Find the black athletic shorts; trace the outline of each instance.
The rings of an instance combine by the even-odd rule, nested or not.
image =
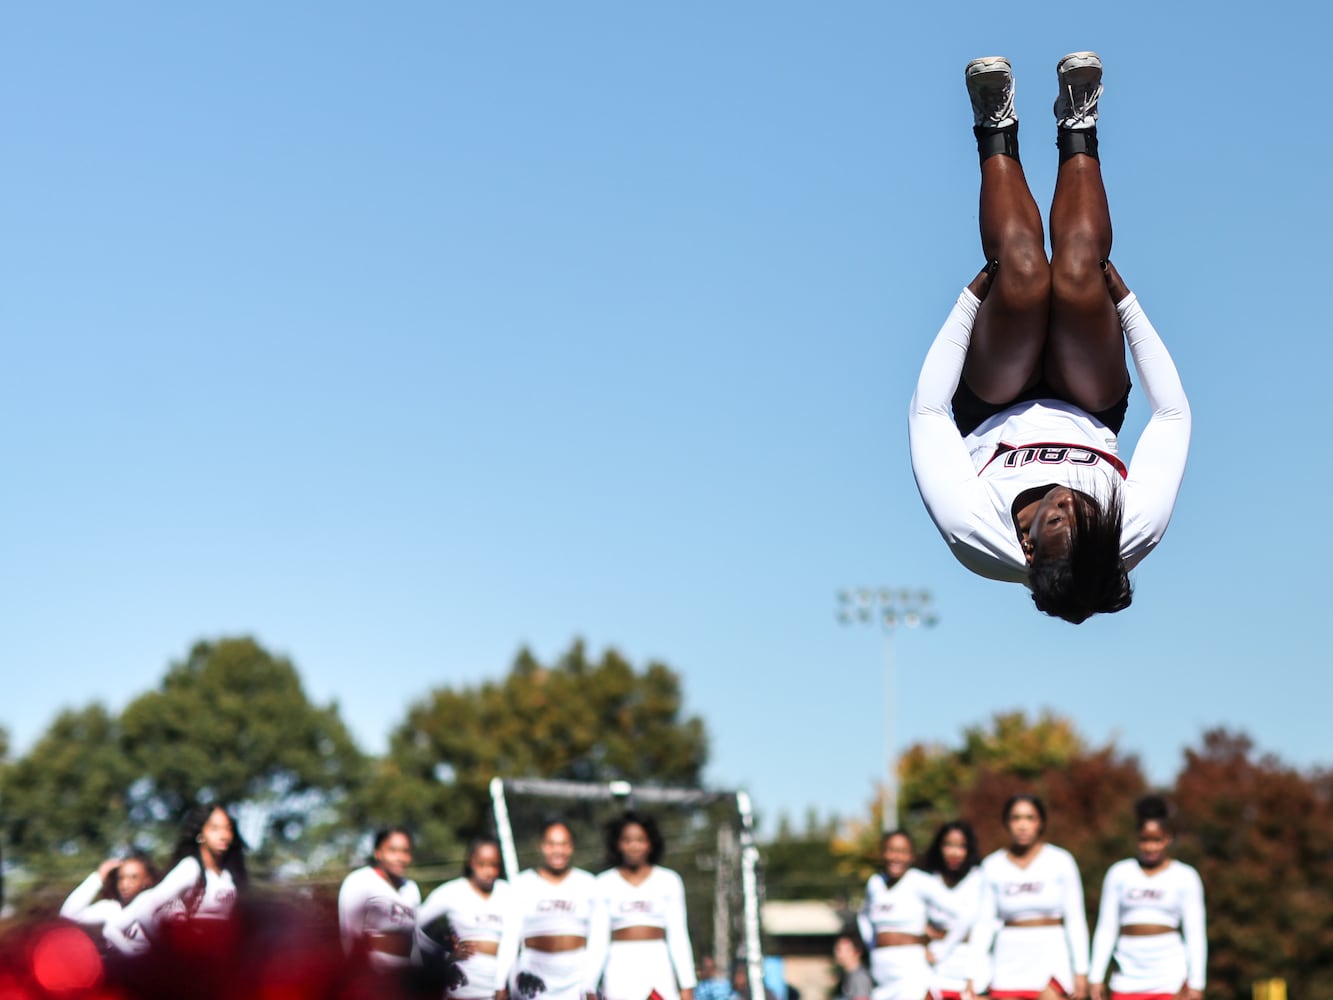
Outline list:
[[[991,416],[1019,403],[1043,399],[1063,399],[1044,379],[1005,404],[993,404],[981,400],[962,379],[952,400],[953,418],[963,436],[968,435]],[[1089,414],[1119,435],[1125,419],[1132,382],[1119,401],[1109,408]]]

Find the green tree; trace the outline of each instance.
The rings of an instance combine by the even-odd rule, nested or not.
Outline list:
[[[122,714],[123,744],[138,776],[130,791],[131,817],[169,829],[192,802],[211,798],[257,811],[264,839],[257,859],[277,864],[309,849],[310,834],[335,820],[337,806],[365,780],[366,762],[342,723],[336,705],[316,706],[309,701],[292,662],[272,655],[249,637],[197,643],[184,660],[171,665],[159,688],[134,700]]]
[[[1248,996],[1254,980],[1275,977],[1285,978],[1293,998],[1333,995],[1333,773],[1318,770],[1306,775],[1270,755],[1257,755],[1249,737],[1219,728],[1205,734],[1200,747],[1186,751],[1185,766],[1176,779],[1174,801],[1179,814],[1177,855],[1198,867],[1205,887],[1209,943],[1209,994],[1221,997]]]
[[[92,704],[84,708],[62,711],[24,757],[6,768],[3,779],[4,833],[16,859],[34,871],[70,871],[91,867],[131,839],[126,794],[135,773],[121,747],[118,721],[101,704]]]
[[[988,724],[965,728],[960,747],[915,744],[898,762],[904,825],[922,851],[940,823],[959,817],[972,821],[984,853],[1006,842],[1000,814],[1006,798],[1018,792],[1034,793],[1044,799],[1049,814],[1048,838],[1071,851],[1079,863],[1090,910],[1095,908],[1106,868],[1133,849],[1132,806],[1147,787],[1137,758],[1122,753],[1114,744],[1091,747],[1069,720],[1045,712],[1033,722],[1022,712],[997,713]],[[833,844],[841,872],[862,881],[878,866],[879,816],[876,806],[869,821],[847,825]]]
[[[493,776],[554,778],[600,782],[620,779],[663,785],[697,786],[707,757],[707,741],[701,719],[683,716],[680,677],[667,666],[653,661],[639,672],[612,649],[593,662],[579,640],[553,666],[542,665],[529,651],[521,649],[505,679],[462,690],[436,689],[410,707],[406,719],[392,734],[390,751],[355,812],[362,825],[386,821],[410,823],[418,832],[422,859],[451,857],[459,841],[489,827],[488,783]]]
[[[846,903],[853,887],[837,872],[831,844],[838,831],[839,820],[835,817],[822,821],[813,811],[807,811],[802,828],[795,827],[785,815],[780,818],[774,836],[761,845],[764,874],[765,898],[776,900],[826,899]]]

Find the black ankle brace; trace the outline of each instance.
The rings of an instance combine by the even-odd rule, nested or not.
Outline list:
[[[1075,155],[1086,154],[1099,161],[1097,132],[1095,126],[1085,129],[1073,129],[1057,128],[1057,145],[1059,152],[1059,163],[1062,164]]]
[[[977,142],[979,157],[982,162],[994,155],[1004,155],[1019,161],[1018,127],[1016,123],[1000,128],[993,128],[974,126],[973,130]]]

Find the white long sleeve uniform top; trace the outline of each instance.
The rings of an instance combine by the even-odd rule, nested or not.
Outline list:
[[[858,915],[858,928],[867,947],[873,949],[877,934],[882,932],[903,933],[924,937],[932,911],[944,917],[948,933],[945,938],[930,945],[930,949],[937,961],[943,960],[966,934],[969,927],[962,923],[956,908],[957,902],[943,883],[924,871],[911,867],[890,887],[882,873],[874,873],[867,881],[863,906]]]
[[[513,880],[513,905],[516,911],[517,931],[506,940],[506,954],[501,956],[500,966],[507,969],[514,969],[519,947],[523,940],[531,937],[568,935],[590,939],[597,885],[595,876],[583,869],[570,869],[559,882],[549,881],[533,869],[526,869]],[[589,969],[585,992],[593,992],[597,983]]]
[[[687,927],[684,886],[677,872],[655,864],[648,876],[639,886],[629,883],[615,867],[597,875],[597,906],[594,912],[595,920],[605,920],[604,928],[595,928],[590,939],[590,963],[599,978],[608,953],[610,933],[623,928],[642,926],[661,928],[665,931],[665,941],[680,989],[693,989],[697,984],[692,948]]]
[[[440,885],[428,895],[417,911],[417,942],[419,947],[435,947],[422,932],[441,915],[447,917],[453,932],[460,941],[488,942],[497,945],[497,955],[477,953],[462,962],[461,967],[469,982],[450,995],[465,998],[487,996],[506,987],[511,967],[502,963],[502,956],[512,957],[516,952],[513,942],[519,931],[518,916],[511,885],[506,880],[496,880],[488,897],[482,896],[464,876]]]
[[[406,880],[396,888],[381,872],[371,865],[352,871],[345,879],[339,891],[338,904],[340,933],[344,951],[349,954],[369,935],[402,935],[410,953],[417,909],[421,903],[420,889],[413,880]],[[406,966],[408,957],[372,950],[368,953],[371,966],[384,969]]]
[[[909,410],[909,441],[914,475],[927,511],[955,557],[972,572],[997,580],[1026,583],[1029,574],[1012,511],[1013,501],[1025,490],[1044,485],[1064,485],[1101,499],[1117,488],[1124,496],[1124,517],[1120,553],[1131,570],[1159,543],[1167,528],[1185,471],[1191,428],[1190,409],[1174,363],[1133,293],[1116,305],[1142,389],[1152,409],[1151,419],[1141,436],[1127,468],[1119,457],[1116,433],[1074,405],[1052,399],[1022,403],[993,415],[964,439],[951,416],[951,400],[958,387],[980,301],[965,288],[928,351]]]
[[[60,916],[88,929],[100,932],[107,922],[119,916],[122,907],[118,900],[107,898],[98,898],[103,890],[104,881],[98,872],[93,872],[67,897],[60,910]]]
[[[1140,979],[1154,977],[1161,982],[1163,970],[1152,967],[1171,963],[1177,956],[1156,946],[1159,938],[1168,939],[1174,936],[1120,937],[1120,927],[1133,924],[1149,924],[1179,928],[1183,942],[1185,984],[1201,992],[1205,987],[1207,951],[1203,885],[1195,868],[1174,859],[1163,869],[1149,876],[1134,858],[1114,863],[1105,877],[1092,947],[1090,981],[1103,982],[1113,951],[1123,976]],[[1137,983],[1115,984],[1116,991],[1136,991]],[[1179,990],[1180,981],[1163,988]],[[1152,955],[1138,955],[1136,949]],[[1160,941],[1174,946],[1176,941]]]
[[[926,910],[928,923],[945,931],[947,936],[941,941],[957,942],[948,952],[936,947],[931,948],[936,960],[933,970],[936,987],[948,982],[948,988],[957,991],[971,977],[979,989],[990,980],[988,976],[977,972],[972,946],[965,940],[976,920],[982,892],[982,873],[979,865],[971,869],[966,876],[951,888],[944,883],[942,876],[935,874],[931,876],[948,895],[950,904],[948,908],[937,906],[928,901]]]
[[[203,867],[197,859],[188,857],[180,861],[160,882],[139,894],[113,919],[109,919],[104,927],[104,934],[109,945],[126,954],[140,954],[147,950],[150,939],[157,933],[165,922],[173,920],[222,920],[230,917],[237,902],[237,889],[230,871],[214,872]],[[203,894],[191,905],[191,898],[199,885],[201,873],[203,877]]]
[[[997,934],[1008,922],[1044,919],[1062,920],[1063,936],[1062,947],[1067,947],[1069,964],[1074,975],[1087,975],[1089,968],[1089,938],[1081,881],[1075,860],[1067,850],[1048,843],[1041,846],[1035,858],[1024,868],[1014,863],[1003,848],[994,852],[982,861],[982,891],[971,941],[978,957],[985,956],[990,950]],[[1006,986],[997,975],[993,986]],[[997,954],[995,963],[1000,964],[1001,956]]]

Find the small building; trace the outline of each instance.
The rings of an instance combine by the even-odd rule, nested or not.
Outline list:
[[[766,954],[782,958],[785,981],[799,991],[801,1000],[829,1000],[836,992],[837,978],[832,956],[834,942],[847,925],[846,913],[828,901],[767,901],[761,908],[761,923],[767,944]]]

